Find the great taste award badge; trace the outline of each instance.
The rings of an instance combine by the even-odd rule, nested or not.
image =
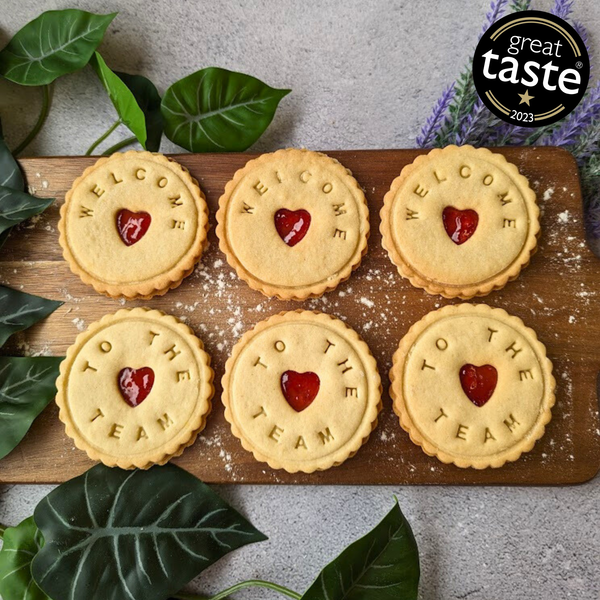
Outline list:
[[[588,52],[580,36],[567,22],[549,13],[538,11],[523,11],[504,17],[492,25],[483,35],[476,49],[473,64],[474,83],[481,99],[490,111],[505,122],[526,127],[543,127],[562,119],[575,109],[584,95],[589,81],[590,68]]]

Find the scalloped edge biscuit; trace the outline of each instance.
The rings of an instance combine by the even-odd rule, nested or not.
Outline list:
[[[244,449],[252,453],[257,461],[266,463],[273,469],[282,469],[292,474],[297,472],[310,473],[321,471],[340,465],[348,459],[353,457],[367,441],[377,426],[379,414],[383,408],[382,397],[383,389],[376,361],[367,344],[356,331],[334,316],[321,312],[298,309],[294,311],[285,311],[274,315],[258,323],[244,334],[235,345],[227,362],[222,380],[222,401],[225,407],[225,418],[230,425],[233,435],[239,439]],[[358,437],[352,445],[341,448],[331,455],[319,460],[306,461],[304,465],[298,467],[298,463],[289,464],[284,460],[265,455],[246,438],[237,426],[231,407],[229,388],[231,372],[240,354],[249,341],[261,332],[279,323],[287,323],[308,318],[317,322],[321,321],[334,326],[344,335],[350,335],[351,340],[356,344],[356,349],[367,365],[372,377],[369,388],[378,390],[377,404],[370,402],[368,411],[357,431]]]
[[[286,148],[272,153],[264,154],[247,162],[244,167],[238,169],[231,180],[227,183],[224,191],[219,200],[219,208],[216,215],[217,222],[216,233],[219,240],[219,247],[226,257],[228,263],[236,272],[239,278],[246,282],[250,288],[260,292],[267,297],[276,297],[282,300],[303,301],[310,298],[317,298],[329,291],[333,290],[341,283],[349,279],[353,271],[357,269],[368,249],[368,241],[370,234],[369,209],[364,192],[350,171],[337,160],[323,153],[306,149]],[[336,174],[347,182],[348,187],[356,191],[359,197],[359,210],[364,223],[364,230],[361,237],[361,241],[351,260],[345,265],[343,269],[333,276],[326,282],[308,286],[289,289],[267,284],[259,280],[246,270],[233,252],[228,243],[225,231],[225,219],[227,205],[233,192],[242,178],[259,164],[269,162],[285,153],[312,154],[316,160],[327,160]]]
[[[442,148],[436,148],[425,154],[419,155],[414,161],[403,168],[399,176],[394,179],[389,190],[385,195],[380,214],[381,219],[380,230],[382,237],[382,245],[401,276],[409,280],[414,287],[421,288],[430,294],[442,296],[449,299],[458,298],[465,300],[488,295],[493,291],[502,289],[508,282],[516,279],[524,268],[528,266],[532,256],[537,250],[537,242],[541,233],[539,216],[540,212],[535,193],[529,185],[528,179],[520,173],[517,166],[507,160],[502,154],[483,148],[476,148],[470,145],[459,146],[451,145]],[[483,281],[468,285],[455,285],[445,284],[428,279],[416,272],[404,258],[392,240],[390,225],[392,207],[397,193],[409,176],[428,162],[440,155],[448,152],[477,153],[484,155],[505,172],[509,172],[511,177],[522,193],[529,214],[530,224],[526,240],[519,254],[514,261],[499,273]]]
[[[100,320],[93,323],[83,332],[78,335],[75,341],[68,349],[65,357],[60,366],[60,374],[56,381],[57,394],[56,403],[59,408],[59,419],[65,426],[67,436],[72,439],[78,449],[85,451],[91,460],[98,461],[110,467],[118,467],[122,469],[147,469],[155,465],[163,465],[173,458],[180,456],[186,448],[193,444],[206,425],[207,419],[211,412],[214,393],[214,372],[211,366],[211,357],[204,349],[204,344],[194,333],[192,329],[173,316],[158,310],[146,308],[135,308],[133,309],[121,309],[116,312],[103,316]],[[165,320],[176,327],[198,353],[200,360],[198,366],[201,378],[205,383],[205,393],[198,397],[197,402],[199,406],[206,402],[206,408],[198,412],[188,430],[188,437],[183,433],[163,450],[159,450],[138,456],[134,459],[102,453],[91,446],[76,432],[65,401],[65,385],[72,365],[80,350],[87,342],[90,336],[108,324],[116,321],[143,316],[155,320]]]
[[[518,460],[522,454],[531,451],[537,441],[543,437],[546,426],[552,419],[552,408],[555,404],[556,381],[552,373],[553,369],[552,362],[548,359],[545,345],[539,340],[535,331],[525,325],[520,318],[509,314],[504,309],[491,307],[485,304],[476,304],[465,303],[454,305],[449,305],[429,313],[412,325],[400,342],[399,346],[393,356],[393,363],[389,373],[390,383],[390,395],[393,401],[394,411],[399,418],[401,427],[408,433],[412,442],[420,447],[427,455],[438,458],[443,463],[454,464],[458,467],[481,469],[502,467],[506,463]],[[541,359],[540,367],[544,377],[545,388],[539,418],[527,435],[513,446],[497,455],[468,459],[457,457],[440,449],[425,438],[414,424],[407,409],[402,384],[406,359],[415,341],[430,325],[449,315],[474,312],[486,316],[491,316],[512,325],[527,337],[532,347]]]
[[[196,179],[192,177],[187,168],[165,155],[143,151],[131,150],[123,153],[115,153],[108,157],[103,157],[86,169],[74,182],[65,196],[65,200],[60,209],[60,218],[58,223],[59,243],[63,250],[63,256],[69,265],[71,271],[86,284],[94,288],[97,292],[113,298],[138,299],[148,299],[166,294],[169,290],[177,288],[193,271],[200,259],[208,243],[209,213],[205,195]],[[67,241],[66,224],[66,212],[71,198],[76,188],[90,173],[111,161],[127,159],[134,156],[160,163],[170,169],[185,183],[196,203],[198,214],[198,225],[196,237],[190,249],[186,260],[182,260],[169,271],[144,282],[129,284],[109,284],[95,278],[80,266],[73,255]]]

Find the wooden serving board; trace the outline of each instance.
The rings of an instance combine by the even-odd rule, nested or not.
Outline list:
[[[400,277],[380,245],[379,210],[391,182],[421,151],[399,150],[327,152],[350,169],[365,190],[371,209],[371,235],[368,254],[350,280],[322,298],[300,304],[265,298],[237,278],[220,253],[214,231],[214,217],[218,200],[225,184],[254,154],[215,154],[174,156],[202,183],[211,212],[210,246],[198,268],[179,288],[151,301],[129,302],[127,306],[147,305],[184,318],[204,341],[216,371],[217,389],[213,412],[200,439],[175,462],[209,483],[389,484],[571,484],[590,480],[600,469],[600,434],[596,382],[600,361],[600,272],[597,261],[585,242],[578,171],[571,154],[556,148],[508,148],[499,150],[527,176],[537,192],[542,211],[542,235],[537,253],[518,279],[483,300],[522,318],[547,346],[558,383],[555,413],[544,437],[530,453],[500,469],[464,470],[425,455],[400,427],[386,390],[379,424],[366,446],[342,466],[311,475],[290,475],[255,461],[231,434],[220,401],[220,378],[233,344],[244,331],[271,314],[301,306],[341,316],[364,337],[378,361],[385,386],[393,352],[411,324],[448,301],[416,289]],[[96,294],[71,273],[62,257],[57,234],[58,209],[72,181],[97,159],[86,157],[28,158],[21,162],[31,191],[40,196],[56,197],[58,201],[35,222],[26,224],[12,235],[0,255],[0,282],[15,288],[65,302],[63,306],[42,323],[13,338],[2,352],[63,355],[80,331],[105,314],[118,310],[124,303]],[[87,470],[93,463],[68,440],[53,404],[36,421],[21,445],[0,463],[0,483],[62,482]]]

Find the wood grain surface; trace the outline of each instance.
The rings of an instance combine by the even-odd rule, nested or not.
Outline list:
[[[391,180],[422,151],[409,150],[351,151],[327,152],[351,170],[365,190],[371,210],[371,235],[368,254],[350,279],[322,298],[299,304],[268,299],[238,279],[219,250],[214,231],[214,214],[224,185],[254,154],[215,154],[174,156],[200,181],[211,209],[210,245],[200,265],[179,288],[151,301],[127,302],[127,306],[151,306],[183,318],[204,341],[216,371],[217,385],[214,409],[203,435],[175,462],[209,483],[387,484],[573,484],[591,479],[600,469],[600,431],[596,383],[600,362],[599,264],[585,242],[578,171],[571,154],[556,148],[508,148],[499,150],[526,175],[537,192],[542,211],[542,234],[537,253],[518,279],[483,300],[520,317],[537,332],[553,362],[558,385],[553,420],[532,452],[501,469],[464,470],[427,456],[409,440],[392,411],[387,376],[393,352],[410,325],[434,309],[451,302],[416,289],[399,276],[380,245],[379,210]],[[301,306],[341,316],[364,337],[377,359],[386,389],[380,423],[367,444],[343,466],[310,475],[273,471],[244,451],[224,420],[219,381],[232,346],[242,333],[269,315]],[[33,194],[58,198],[55,204],[42,215],[12,233],[0,256],[0,282],[15,288],[65,302],[51,317],[22,334],[14,335],[2,352],[9,354],[63,354],[79,332],[106,313],[114,312],[125,303],[100,296],[71,273],[62,257],[57,232],[58,210],[72,181],[96,159],[87,157],[27,158],[20,161]],[[53,404],[41,414],[22,443],[0,463],[0,483],[62,482],[87,470],[93,463],[67,439]]]

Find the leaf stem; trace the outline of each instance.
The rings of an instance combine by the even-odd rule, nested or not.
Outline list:
[[[42,86],[42,107],[36,123],[34,127],[31,131],[25,138],[12,152],[13,156],[18,156],[36,137],[46,121],[50,107],[50,84]]]
[[[112,134],[121,123],[121,119],[119,119],[109,127],[109,129],[96,140],[88,149],[85,154],[87,156],[91,155],[94,150],[106,139]]]
[[[108,156],[117,151],[138,141],[134,135],[121,141],[115,144],[103,152],[102,156]]]
[[[223,600],[231,594],[248,587],[260,587],[270,589],[275,591],[294,600],[301,600],[301,595],[283,586],[271,582],[260,580],[248,580],[234,585],[211,597],[200,596],[191,594],[179,594],[172,597],[176,600]]]

